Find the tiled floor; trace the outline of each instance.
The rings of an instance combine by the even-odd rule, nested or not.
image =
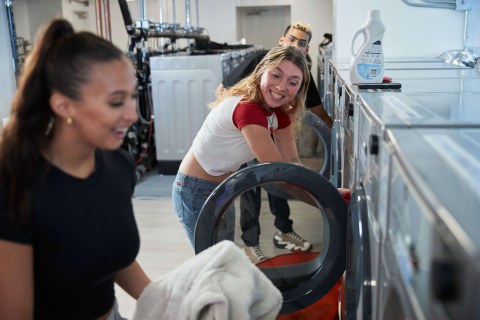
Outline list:
[[[137,223],[140,231],[141,241],[141,248],[137,259],[151,279],[154,280],[165,274],[186,260],[194,255],[193,249],[190,245],[180,224],[176,219],[171,202],[171,197],[164,197],[160,198],[137,198],[133,199],[134,206]],[[116,287],[116,294],[122,316],[131,319],[133,316],[135,308],[135,300],[128,295],[120,287]]]

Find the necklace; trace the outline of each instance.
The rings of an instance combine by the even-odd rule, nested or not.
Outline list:
[[[272,112],[268,117],[267,115],[268,126],[269,124],[268,130],[269,128],[270,133],[273,133],[274,129],[273,124],[274,126],[274,122],[275,114],[272,110]]]

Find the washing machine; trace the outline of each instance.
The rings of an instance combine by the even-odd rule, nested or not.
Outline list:
[[[331,116],[333,121],[332,128],[332,142],[330,179],[332,184],[338,187],[351,188],[350,177],[350,167],[348,159],[351,149],[349,143],[351,134],[353,134],[353,127],[349,118],[353,115],[353,109],[350,109],[357,93],[354,87],[348,85],[348,81],[342,76],[344,72],[347,72],[344,65],[333,66],[333,63],[330,70],[332,74],[330,82],[330,91],[332,95]]]
[[[477,90],[478,78],[480,78],[480,72],[474,69],[461,66],[457,66],[437,61],[425,61],[420,59],[409,61],[405,61],[399,58],[385,61],[385,76],[391,77],[394,82],[400,82],[402,86],[401,91],[429,92],[433,87],[437,88],[435,92],[456,92]],[[349,67],[348,63],[344,62],[343,63],[333,64],[330,68],[332,74],[329,81],[332,84],[330,90],[334,96],[332,100],[332,114],[336,117],[340,117],[342,113],[346,113],[344,109],[346,107],[344,95],[346,88],[350,88],[353,92],[357,91],[356,87],[351,82],[349,78]],[[461,85],[465,82],[465,86]],[[388,91],[394,91],[394,89]]]
[[[356,137],[356,163],[354,191],[350,205],[351,214],[358,219],[363,218],[366,231],[368,235],[370,262],[370,278],[365,281],[371,284],[368,288],[373,306],[378,304],[380,297],[376,280],[380,277],[381,254],[381,248],[386,236],[387,224],[387,190],[386,186],[389,168],[389,152],[385,145],[384,138],[386,130],[390,128],[406,128],[467,127],[480,127],[480,94],[419,94],[411,95],[395,92],[378,92],[372,93],[364,92],[357,95],[358,104]],[[378,310],[372,307],[372,319],[379,319]],[[356,250],[350,259],[355,260]],[[353,285],[347,281],[346,288]],[[357,292],[363,289],[357,286]]]
[[[332,139],[331,144],[332,148],[331,153],[330,179],[330,181],[334,186],[339,187],[341,184],[342,174],[341,169],[341,161],[342,139],[340,135],[341,133],[339,126],[340,126],[338,122],[334,120],[332,126]]]
[[[336,72],[336,65],[330,58],[326,66],[323,70],[324,76],[324,86],[325,90],[324,95],[324,100],[323,102],[325,111],[326,111],[332,120],[334,119],[333,114],[333,97],[334,89],[335,85],[334,84]]]
[[[433,78],[427,78],[416,70],[396,70],[397,75],[403,77],[401,81],[402,89],[370,90],[353,90],[359,93],[401,92],[427,105],[445,105],[445,103],[455,104],[452,99],[460,99],[456,104],[460,107],[467,104],[461,102],[462,99],[467,100],[470,95],[473,98],[480,93],[480,73],[476,70],[471,69],[467,70],[429,70],[429,75]],[[353,104],[353,111],[351,112],[352,106],[344,107],[344,118],[352,122],[353,132],[358,132],[358,112],[361,99],[357,94]],[[357,160],[354,156],[347,161],[354,164],[350,169],[350,176],[355,180],[358,174],[355,164]],[[353,146],[353,151],[348,154],[358,155],[357,146],[357,137],[352,143],[347,142],[345,143]],[[447,99],[442,101],[443,97],[447,97]],[[353,117],[349,115],[353,113]],[[468,103],[469,107],[472,104]]]
[[[215,90],[223,78],[224,73],[231,69],[230,63],[231,57],[230,52],[206,55],[187,55],[155,56],[150,58],[152,97],[154,116],[156,155],[159,173],[172,174],[177,171],[180,162],[188,151],[195,136],[209,111],[208,103],[215,100]]]
[[[329,74],[325,77],[329,86],[327,93],[332,96],[331,100],[330,113],[333,120],[332,131],[332,154],[330,175],[332,183],[338,187],[352,187],[354,176],[354,147],[353,134],[355,130],[354,121],[354,103],[356,95],[360,90],[349,81],[349,66],[348,62],[336,63],[330,62]],[[434,85],[436,92],[444,92],[479,91],[480,79],[478,71],[461,66],[455,66],[439,61],[426,58],[411,58],[411,60],[399,58],[390,58],[385,63],[386,75],[391,76],[396,81],[401,81],[405,91],[425,92]],[[432,84],[431,78],[440,79]],[[401,91],[398,89],[390,89],[389,91]],[[402,81],[406,79],[410,81]]]
[[[480,202],[479,185],[480,177],[480,129],[448,127],[450,128],[432,128],[410,129],[395,128],[387,131],[385,135],[385,142],[389,151],[391,163],[387,179],[388,199],[387,211],[388,225],[381,256],[382,261],[379,278],[379,319],[480,319],[480,308],[477,289],[480,284],[480,235],[478,231],[480,220],[478,209]]]
[[[404,70],[392,69],[391,73],[396,81],[398,80],[402,85],[401,89],[362,90],[348,81],[345,81],[344,96],[342,103],[338,109],[339,118],[338,125],[335,129],[340,132],[332,130],[332,139],[336,137],[340,137],[335,145],[338,151],[332,150],[332,155],[335,156],[332,160],[332,168],[337,168],[341,174],[349,177],[349,186],[355,183],[355,178],[358,174],[355,165],[356,161],[355,157],[358,153],[356,148],[356,139],[353,139],[355,132],[358,132],[358,118],[355,116],[358,111],[359,102],[358,93],[393,92],[400,92],[408,94],[418,94],[419,96],[429,93],[434,95],[441,94],[471,93],[476,94],[480,93],[480,74],[477,70],[461,68],[424,69],[422,70],[416,69]],[[343,79],[348,76],[348,70],[342,70],[337,74]],[[330,176],[334,176],[333,172]]]
[[[332,57],[332,44],[323,47],[319,47],[317,62],[317,83],[320,95],[320,97],[323,102],[324,108],[326,109],[330,108],[326,105],[328,104],[327,100],[326,95],[329,86],[328,81],[331,79],[325,75],[327,75],[328,66],[329,62]]]
[[[351,254],[347,259],[346,294],[348,299],[347,304],[347,318],[378,318],[378,311],[372,306],[377,304],[378,293],[376,280],[379,278],[380,250],[386,223],[382,220],[383,230],[378,218],[374,213],[377,209],[376,201],[380,197],[384,199],[385,195],[379,196],[379,183],[381,163],[378,156],[373,156],[369,153],[378,152],[381,135],[365,135],[363,141],[358,138],[363,135],[359,124],[360,120],[371,119],[362,124],[363,129],[370,126],[377,121],[381,124],[376,128],[383,133],[382,125],[407,126],[420,125],[422,116],[428,118],[433,122],[448,123],[446,101],[457,98],[447,99],[438,104],[438,100],[445,99],[440,96],[434,99],[438,105],[437,115],[420,106],[417,120],[408,104],[413,103],[413,110],[430,98],[426,96],[422,98],[422,92],[440,93],[479,92],[479,71],[427,59],[399,59],[386,60],[386,74],[402,84],[402,89],[376,90],[361,90],[349,82],[349,63],[330,63],[331,81],[330,91],[336,95],[332,100],[336,123],[332,129],[332,165],[331,179],[333,184],[341,185],[339,181],[345,186],[352,186],[353,193],[349,216],[350,220],[348,229],[351,234],[349,244]],[[368,111],[362,110],[363,117],[358,116],[363,103],[360,93],[369,94],[388,92],[393,94],[403,92],[418,93],[418,102],[411,97],[399,104],[397,116],[385,111],[380,108]],[[428,106],[433,107],[433,100]],[[350,276],[347,274],[350,267]]]
[[[374,307],[373,300],[377,293],[377,279],[373,278],[372,267],[373,256],[371,251],[375,246],[374,239],[370,235],[372,231],[368,219],[368,212],[366,206],[366,196],[364,190],[359,188],[353,192],[347,218],[347,233],[346,237],[347,241],[346,256],[345,287],[345,317],[347,320],[368,319],[372,319]]]
[[[276,162],[256,165],[237,171],[218,186],[208,197],[201,211],[195,230],[195,251],[198,253],[224,239],[220,230],[224,214],[234,208],[235,212],[235,235],[232,240],[239,246],[244,247],[240,222],[244,214],[239,212],[237,200],[242,193],[259,186],[280,197],[284,194],[290,199],[289,203],[292,210],[290,217],[294,222],[294,230],[314,245],[310,252],[291,253],[282,249],[275,248],[272,243],[273,216],[269,212],[261,212],[259,219],[261,232],[259,242],[261,249],[270,259],[257,265],[282,292],[284,301],[280,314],[289,314],[309,307],[329,292],[339,282],[345,270],[347,204],[334,186],[323,176],[303,166],[295,164]],[[294,257],[288,264],[277,264],[272,262],[286,259]]]
[[[381,93],[359,93],[359,99],[357,148],[358,156],[358,183],[356,187],[363,185],[367,198],[367,208],[372,210],[372,216],[379,223],[381,230],[385,230],[386,222],[384,203],[385,195],[379,185],[384,185],[385,174],[388,170],[388,153],[383,151],[383,140],[386,129],[396,127],[416,128],[423,127],[448,127],[453,126],[480,127],[480,94],[461,93],[411,94],[392,92],[385,92]]]
[[[448,92],[454,93],[459,92],[466,92],[475,93],[480,92],[480,72],[474,69],[447,64],[443,62],[426,58],[394,58],[385,61],[386,75],[391,76],[394,81],[402,83],[401,89],[361,90],[350,82],[348,63],[344,62],[335,64],[331,62],[329,71],[331,72],[329,83],[331,83],[329,91],[333,94],[332,103],[334,122],[332,129],[332,141],[331,180],[334,185],[346,187],[352,186],[355,175],[355,141],[352,142],[354,132],[356,132],[356,127],[354,114],[357,108],[356,95],[360,92],[413,92],[422,93],[429,92],[433,93]]]
[[[385,57],[385,76],[388,76],[388,72],[392,70],[429,70],[433,69],[454,70],[466,70],[473,69],[468,67],[450,64],[435,58],[419,57]],[[345,60],[346,61],[338,61],[334,63],[336,70],[350,70],[350,62]]]
[[[319,143],[321,143],[323,148],[323,152],[318,157],[314,154],[313,156],[306,159],[302,157],[303,164],[324,176],[328,179],[330,178],[330,167],[331,159],[330,155],[332,138],[331,137],[331,131],[329,127],[317,116],[311,112],[306,112],[304,117],[302,120],[302,124],[307,126],[313,129],[314,133],[317,135]]]
[[[468,68],[470,69],[435,69],[413,70],[388,70],[389,77],[392,77],[393,81],[401,84],[401,92],[418,92],[422,93],[431,92],[479,92],[480,72],[477,70]]]
[[[401,89],[362,90],[346,81],[345,84],[347,88],[343,90],[345,93],[351,92],[355,95],[361,92],[401,92],[409,94],[414,94],[423,95],[427,93],[437,94],[442,93],[480,93],[480,74],[478,70],[461,68],[447,69],[449,68],[442,68],[438,69],[411,69],[407,70],[389,69],[389,75],[393,76],[394,80],[400,82],[402,86]],[[355,168],[355,158],[353,155],[357,155],[355,141],[351,142],[352,135],[348,132],[357,132],[356,118],[353,116],[358,108],[357,99],[348,98],[346,93],[343,105],[340,111],[342,122],[348,125],[338,127],[345,132],[333,135],[333,137],[340,136],[346,137],[336,148],[345,150],[344,155],[345,159],[332,159],[332,166],[335,166],[334,162],[343,163],[348,167],[337,166],[345,176],[349,166],[350,171],[349,175],[351,184],[356,175]],[[348,70],[341,70],[338,74],[342,77],[348,77]],[[435,66],[436,64],[430,63],[429,65]],[[336,156],[338,152],[332,152]],[[417,63],[418,67],[423,65]],[[353,100],[353,104],[348,102]]]
[[[346,188],[350,188],[354,185],[350,174],[353,165],[351,161],[354,158],[352,153],[353,149],[353,136],[354,132],[353,119],[353,111],[354,103],[357,93],[351,86],[346,86],[342,78],[337,78],[335,82],[337,84],[335,97],[334,112],[335,117],[332,126],[332,144],[330,175],[332,184],[338,187]]]
[[[337,73],[346,67],[342,65],[339,66],[330,59],[327,68],[324,70],[325,74],[325,91],[326,89],[325,96],[324,107],[326,111],[329,115],[332,120],[335,120],[334,109],[334,103],[335,93],[338,89],[336,84],[337,78]]]

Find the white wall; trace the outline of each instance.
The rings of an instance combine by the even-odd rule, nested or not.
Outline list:
[[[236,29],[237,25],[236,16],[236,7],[272,6],[287,5],[291,7],[291,22],[302,20],[309,22],[313,30],[313,38],[310,44],[310,55],[314,63],[312,67],[313,76],[316,80],[316,64],[318,53],[318,44],[323,41],[323,33],[332,33],[332,0],[216,0],[190,0],[191,26],[204,28],[212,41],[223,43],[237,43]],[[112,40],[119,47],[125,49],[129,38],[126,33],[118,3],[118,1],[111,0]],[[173,16],[172,1],[163,0],[163,22],[173,23],[174,20],[182,26],[186,26],[185,0],[175,1],[175,20]],[[146,0],[147,18],[155,22],[160,22],[159,0]],[[128,2],[132,18],[138,21],[138,6],[137,1]],[[196,21],[197,1],[199,5],[199,21]],[[271,36],[278,39],[284,30],[279,30],[277,34]]]
[[[30,34],[33,40],[34,40],[39,28],[43,25],[45,21],[53,17],[62,17],[62,0],[28,0],[28,15],[30,31]],[[14,6],[16,6],[15,1],[14,2]]]
[[[291,21],[291,10],[290,6],[272,6],[268,7],[255,7],[259,9],[253,9],[250,7],[236,8],[237,29],[236,27],[237,36],[236,40],[244,38],[246,43],[262,46],[264,48],[271,48],[278,45],[279,35]],[[253,10],[258,10],[256,14],[252,14]]]
[[[28,9],[27,0],[14,0],[14,7],[15,25],[17,37],[22,37],[30,42],[33,40],[30,34],[30,22],[28,16]]]
[[[380,10],[382,19],[386,27],[384,38],[384,53],[386,57],[437,57],[446,50],[463,49],[464,20],[465,12],[448,9],[422,8],[409,6],[400,0],[333,0],[334,23],[333,28],[335,42],[333,50],[334,59],[341,61],[349,60],[350,54],[350,46],[351,38],[357,28],[364,24],[369,10],[376,9]],[[468,46],[478,46],[480,34],[474,26],[479,26],[478,12],[480,8],[478,1],[474,0],[474,7],[470,14],[469,32],[471,36],[469,40]]]
[[[323,41],[323,33],[332,33],[332,0],[224,0],[220,1],[216,0],[200,0],[200,25],[208,30],[212,40],[218,42],[232,42],[236,40],[236,7],[272,6],[287,5],[291,7],[291,22],[300,20],[310,22],[313,32],[313,37],[310,46],[310,55],[314,63],[312,67],[312,73],[315,80],[317,79],[316,74],[316,64],[318,53],[318,44]],[[277,34],[271,36],[275,38],[279,38],[284,30],[279,30]]]
[[[86,6],[84,4],[76,2],[72,2],[71,0],[62,0],[62,16],[66,19],[70,21],[76,30],[88,30],[96,32],[96,18],[95,7],[93,3]]]

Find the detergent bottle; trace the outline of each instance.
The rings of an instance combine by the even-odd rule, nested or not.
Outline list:
[[[352,83],[380,83],[383,81],[384,69],[384,58],[382,46],[383,42],[383,36],[386,28],[380,18],[380,10],[370,10],[368,13],[368,18],[365,24],[358,29],[353,35],[351,43],[351,52],[352,56],[350,62],[350,79]],[[354,44],[361,33],[363,35],[364,41],[360,48],[355,53]]]

